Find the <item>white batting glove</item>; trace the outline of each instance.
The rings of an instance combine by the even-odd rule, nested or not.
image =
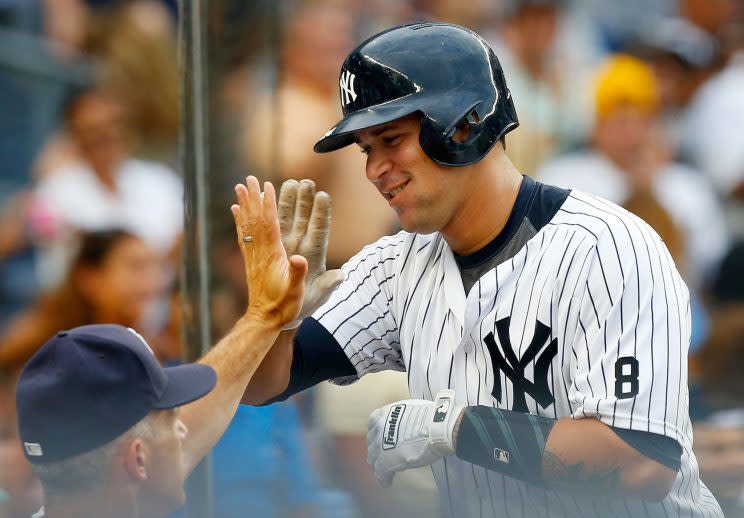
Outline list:
[[[369,419],[367,441],[368,450],[367,461],[374,469],[376,477],[382,486],[389,487],[396,473],[403,470],[429,465],[441,457],[454,453],[453,431],[458,418],[464,407],[455,405],[455,392],[449,389],[438,391],[435,402],[417,399],[404,400],[389,404],[372,412]]]
[[[296,254],[306,257],[308,264],[308,271],[306,277],[303,304],[297,319],[284,326],[285,330],[297,327],[305,317],[309,316],[327,300],[332,292],[345,279],[342,270],[326,270],[326,256],[331,218],[331,200],[327,193],[320,191],[316,193],[314,181],[308,180],[286,180],[281,187],[278,204],[278,212],[282,241],[289,257]]]

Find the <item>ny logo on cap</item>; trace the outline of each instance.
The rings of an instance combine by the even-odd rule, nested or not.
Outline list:
[[[344,70],[341,75],[339,80],[341,101],[342,105],[345,106],[356,99],[357,95],[354,88],[355,75],[347,70]]]

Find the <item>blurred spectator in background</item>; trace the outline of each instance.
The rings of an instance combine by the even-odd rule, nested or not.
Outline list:
[[[727,234],[722,213],[714,192],[703,176],[696,171],[671,161],[671,151],[658,119],[659,97],[655,80],[650,68],[638,59],[625,55],[616,55],[608,60],[599,72],[596,84],[595,99],[596,118],[591,149],[556,158],[543,165],[536,173],[539,179],[549,184],[586,191],[622,205],[630,197],[640,191],[652,195],[681,233],[682,244],[679,248],[681,253],[675,258],[678,267],[693,290],[702,287],[719,262],[728,245]]]
[[[152,0],[136,0],[125,2],[112,2],[112,7],[97,11],[91,21],[84,48],[86,52],[95,56],[101,61],[101,83],[118,98],[127,109],[132,132],[137,138],[132,152],[139,157],[154,159],[176,164],[177,158],[177,144],[180,120],[178,63],[175,28],[171,17],[163,2]]]
[[[509,155],[517,168],[524,173],[532,174],[541,163],[556,152],[580,141],[585,134],[590,105],[584,102],[586,83],[581,64],[577,60],[575,47],[559,48],[559,35],[568,25],[566,3],[560,0],[511,0],[504,3],[502,21],[493,37],[494,49],[509,80],[509,88],[519,115],[520,126],[509,136],[508,143]]]
[[[82,86],[91,81],[93,70],[92,64],[73,53],[60,53],[61,44],[39,38],[43,31],[42,3],[38,0],[3,0],[0,4],[0,114],[0,161],[2,168],[0,175],[0,225],[4,230],[0,245],[0,325],[34,298],[38,290],[35,274],[34,252],[23,238],[27,229],[24,217],[25,196],[17,193],[26,189],[31,182],[33,165],[44,142],[57,126],[59,107],[69,88]],[[71,8],[65,14],[70,19],[75,18],[76,10]],[[66,1],[54,3],[64,9]]]
[[[176,245],[183,221],[182,182],[173,171],[157,163],[131,158],[132,139],[125,106],[111,93],[98,89],[90,89],[75,94],[67,105],[65,117],[69,134],[79,156],[79,161],[49,173],[36,187],[34,212],[30,216],[37,225],[36,234],[46,255],[42,259],[42,274],[47,276],[45,285],[54,285],[62,275],[70,238],[77,231],[93,231],[120,226],[138,235],[155,251],[165,255]]]
[[[714,72],[720,59],[720,49],[715,39],[708,33],[682,18],[655,18],[645,23],[645,29],[633,45],[633,52],[639,56],[650,65],[654,72],[659,95],[660,113],[667,133],[672,140],[675,147],[675,154],[679,154],[679,148],[682,136],[684,116],[697,90]]]
[[[744,393],[744,384],[741,373],[741,366],[744,361],[744,244],[740,243],[730,250],[723,262],[710,294],[711,329],[710,336],[702,348],[693,355],[690,364],[690,409],[695,431],[695,449],[703,478],[718,499],[727,516],[744,516],[744,411],[741,398]]]
[[[353,384],[342,387],[328,382],[317,385],[316,416],[321,435],[327,438],[324,445],[328,452],[328,461],[336,484],[352,493],[361,516],[366,518],[389,517],[432,517],[439,515],[439,496],[430,467],[411,469],[398,473],[390,488],[383,488],[376,479],[373,471],[366,461],[367,449],[368,418],[372,411],[379,407],[398,400],[410,398],[406,374],[398,371],[384,371],[367,376]]]
[[[680,15],[685,19],[700,29],[715,37],[720,37],[725,26],[736,16],[737,4],[740,0],[678,0],[678,10]]]
[[[96,57],[98,80],[124,102],[130,111],[133,130],[138,136],[136,153],[141,156],[175,162],[179,122],[178,78],[175,25],[166,3],[158,0],[42,0],[44,34],[53,44],[58,53],[69,56],[83,55]]]
[[[678,0],[572,0],[572,4],[579,10],[587,14],[592,21],[592,24],[601,35],[602,45],[606,52],[613,53],[625,50],[628,42],[634,40],[647,22],[674,13],[677,7]]]
[[[741,375],[741,361],[744,357],[744,244],[739,243],[730,250],[722,262],[719,272],[711,288],[709,298],[711,310],[711,332],[704,346],[691,360],[691,374],[695,375],[694,379],[702,388],[701,399],[692,398],[691,407],[694,417],[701,419],[707,418],[717,411],[741,407],[741,396],[744,392],[744,379]]]
[[[352,46],[353,13],[338,5],[311,2],[290,13],[281,50],[280,81],[277,93],[261,92],[254,105],[256,110],[247,113],[243,148],[247,154],[247,170],[259,170],[263,178],[276,178],[278,182],[290,178],[308,178],[314,180],[318,188],[329,193],[333,201],[333,217],[328,255],[328,268],[337,268],[365,244],[392,230],[395,223],[394,213],[362,174],[358,174],[363,162],[363,156],[356,147],[347,149],[335,155],[314,153],[313,144],[338,118],[338,67]],[[364,225],[359,225],[357,217],[364,214]]]
[[[215,518],[233,518],[241,516],[252,516],[270,518],[294,517],[303,518],[328,516],[328,512],[321,512],[321,495],[315,470],[310,462],[306,440],[296,407],[290,400],[282,403],[261,407],[240,405],[226,431],[211,453],[212,457],[213,489]],[[186,513],[182,511],[171,516],[177,518],[185,517]],[[335,511],[342,514],[342,508]]]
[[[479,32],[488,28],[488,24],[494,21],[503,3],[509,0],[476,0],[465,2],[458,0],[415,0],[408,3],[416,10],[410,15],[414,20],[421,21],[428,19],[435,21],[444,21],[464,26]],[[379,29],[383,30],[396,24],[393,23]]]
[[[741,22],[732,29],[734,33],[732,44],[733,51],[724,68],[701,86],[692,100],[682,128],[682,144],[688,156],[713,182],[721,196],[738,201],[740,208],[744,200],[744,146],[742,142],[744,112],[744,24]],[[744,236],[744,225],[741,220],[741,210],[737,215],[731,219],[738,234]]]
[[[0,368],[0,518],[27,518],[39,509],[43,499],[41,487],[28,462],[25,458],[18,434],[15,397],[15,390],[16,376]]]
[[[716,497],[725,515],[731,517],[739,517],[744,515],[744,505],[742,501],[744,494],[744,416],[740,410],[725,415],[721,415],[707,422],[694,423],[695,452],[700,468],[701,477]]]
[[[93,323],[116,323],[129,327],[140,328],[145,314],[163,287],[160,264],[156,256],[140,238],[123,230],[107,230],[81,235],[78,251],[62,284],[52,292],[41,297],[36,304],[14,319],[0,339],[0,369],[17,370],[39,349],[47,339],[59,330]]]
[[[0,159],[4,165],[0,181],[0,225],[10,230],[0,245],[0,323],[5,321],[62,274],[65,261],[50,258],[47,247],[51,220],[47,210],[27,193],[33,181],[76,163],[80,158],[76,144],[65,129],[55,131],[67,92],[86,88],[97,82],[103,83],[127,110],[131,136],[129,153],[175,162],[179,119],[178,80],[174,23],[164,2],[153,0],[4,0],[0,5],[0,81]],[[39,267],[35,246],[40,241],[45,250]],[[181,209],[180,194],[176,192],[177,210]],[[168,246],[166,237],[156,246]]]

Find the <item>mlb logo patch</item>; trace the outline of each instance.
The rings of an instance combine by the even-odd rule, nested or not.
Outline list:
[[[495,461],[502,463],[509,464],[510,462],[510,456],[509,452],[496,448],[494,448],[493,456]]]
[[[24,446],[26,453],[30,456],[34,456],[36,457],[43,456],[43,449],[39,443],[34,443],[24,442]]]

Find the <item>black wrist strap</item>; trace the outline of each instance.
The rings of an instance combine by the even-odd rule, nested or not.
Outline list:
[[[457,434],[456,445],[456,455],[464,460],[511,477],[526,481],[536,485],[543,485],[542,474],[542,458],[548,436],[556,420],[539,416],[484,406],[473,406],[465,409]]]

